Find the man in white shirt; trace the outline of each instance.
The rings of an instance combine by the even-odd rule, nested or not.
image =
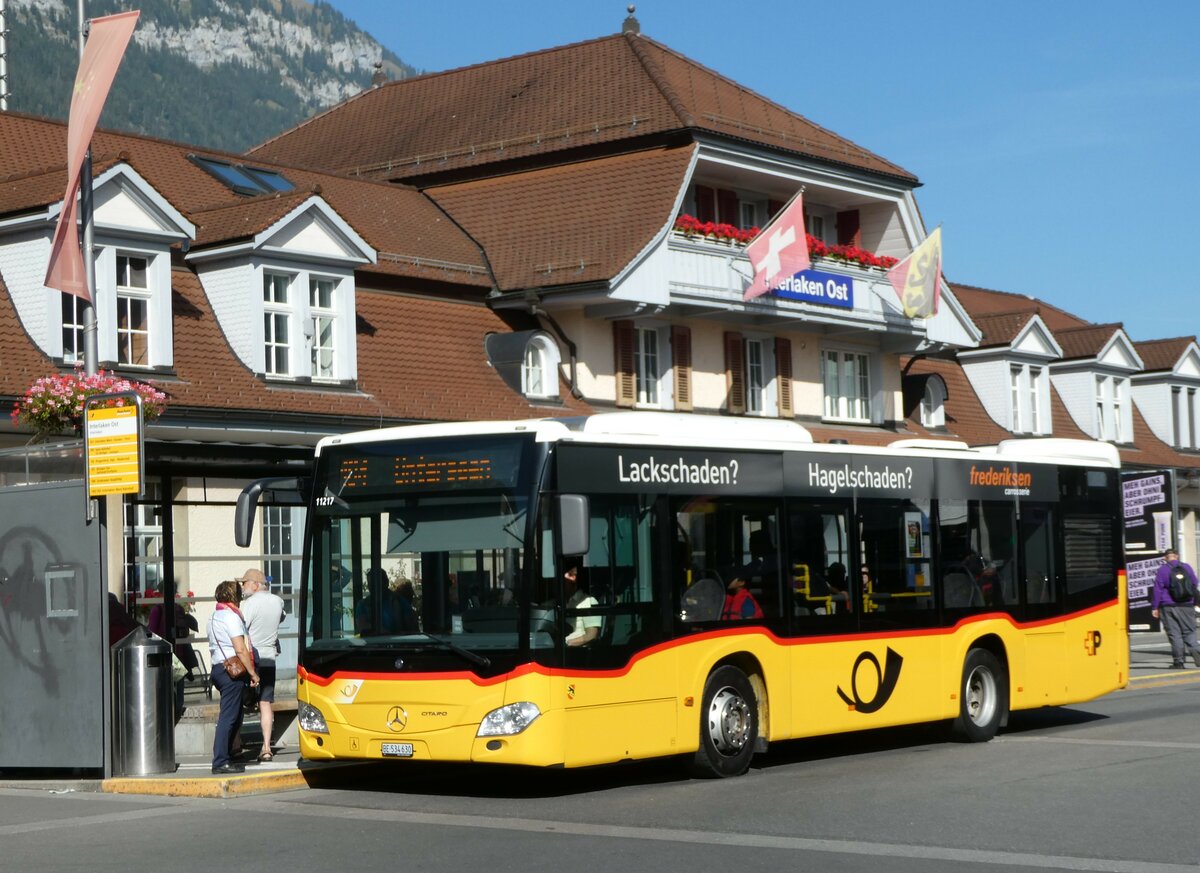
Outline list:
[[[261,679],[259,705],[263,744],[259,757],[259,761],[270,761],[272,757],[273,705],[276,674],[276,657],[280,649],[278,642],[278,629],[285,616],[284,601],[269,590],[267,580],[262,571],[252,567],[236,580],[242,587],[241,610],[246,624],[251,644],[255,650],[258,672]]]

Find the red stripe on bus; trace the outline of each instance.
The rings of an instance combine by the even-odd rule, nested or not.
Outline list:
[[[711,630],[664,642],[639,652],[623,667],[606,670],[589,670],[554,668],[532,663],[524,664],[510,672],[493,677],[482,678],[469,671],[416,673],[390,673],[336,671],[328,677],[322,677],[299,665],[298,674],[301,678],[323,687],[339,680],[371,679],[428,681],[463,679],[483,688],[531,674],[585,678],[617,678],[628,674],[638,662],[671,648],[697,642],[736,636],[763,636],[779,646],[788,647],[825,643],[867,641],[886,639],[945,636],[953,634],[968,625],[993,620],[1005,620],[1017,630],[1039,628],[1066,622],[1118,606],[1118,600],[1113,600],[1059,617],[1019,623],[1006,613],[982,613],[965,618],[948,628],[925,628],[891,631],[864,632],[852,634],[780,638],[766,627],[734,627]]]

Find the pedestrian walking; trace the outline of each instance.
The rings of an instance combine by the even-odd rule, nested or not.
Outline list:
[[[1197,643],[1197,630],[1195,608],[1198,584],[1196,575],[1192,567],[1180,560],[1177,550],[1169,548],[1163,552],[1163,563],[1157,571],[1152,596],[1152,616],[1160,618],[1171,647],[1173,669],[1185,668],[1185,656],[1190,653],[1197,667],[1200,667],[1200,647]]]

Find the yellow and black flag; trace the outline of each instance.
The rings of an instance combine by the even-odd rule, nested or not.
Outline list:
[[[926,318],[936,314],[940,298],[942,255],[940,226],[938,227],[907,257],[888,271],[888,277],[900,300],[905,316],[911,318]]]

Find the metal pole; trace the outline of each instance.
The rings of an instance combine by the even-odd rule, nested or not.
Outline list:
[[[6,0],[0,0],[0,111],[8,111],[8,96],[9,92],[7,66],[7,33]]]
[[[93,207],[92,198],[92,159],[90,144],[85,156],[80,188],[80,210],[83,226],[82,249],[86,282],[91,302],[84,302],[82,314],[83,318],[84,362],[85,375],[91,376],[98,372],[98,337],[95,304],[96,284],[95,280]],[[79,35],[79,55],[82,62],[87,37],[87,20],[85,16],[85,0],[77,0]]]

